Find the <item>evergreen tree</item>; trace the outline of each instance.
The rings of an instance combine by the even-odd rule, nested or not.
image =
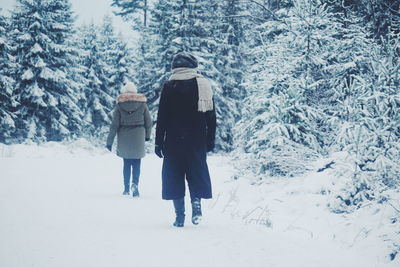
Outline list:
[[[12,77],[12,71],[16,68],[15,64],[14,59],[11,55],[11,50],[9,46],[8,30],[9,28],[8,22],[6,17],[0,15],[0,104],[0,126],[2,130],[0,136],[0,143],[8,143],[12,142],[12,135],[15,129],[15,122],[16,116],[12,113],[17,104],[14,99],[14,95],[13,94],[14,90],[15,82]]]
[[[20,106],[17,112],[18,118],[17,125],[19,137],[32,139],[37,141],[54,140],[62,140],[63,138],[75,136],[80,131],[80,111],[76,103],[76,93],[69,75],[70,59],[72,53],[68,44],[68,39],[72,36],[74,19],[70,3],[63,0],[44,1],[40,0],[18,0],[19,4],[13,12],[12,19],[12,38],[14,54],[19,65],[15,73],[17,82],[15,91]]]
[[[219,112],[221,117],[226,118],[220,125],[222,128],[219,135],[218,145],[221,150],[230,151],[235,147],[234,139],[237,127],[234,126],[241,119],[245,95],[244,78],[247,74],[247,60],[246,51],[248,46],[245,42],[245,32],[249,26],[249,22],[246,17],[249,13],[245,10],[245,6],[241,1],[233,0],[217,1],[218,6],[218,10],[213,13],[218,15],[208,14],[212,17],[218,16],[217,19],[211,23],[215,25],[214,35],[214,39],[217,45],[212,51],[214,60],[213,63],[217,71],[215,77],[217,84],[222,88],[216,104],[224,108]]]
[[[371,156],[365,162],[365,169],[369,168],[375,170],[374,179],[388,187],[394,187],[400,185],[400,156],[400,125],[400,89],[400,32],[396,30],[391,32],[389,28],[388,38],[383,44],[383,49],[375,50],[374,57],[374,69],[377,75],[373,76],[371,92],[371,96],[365,100],[367,107],[372,112],[375,128],[375,142],[368,144],[373,146]]]
[[[71,80],[71,85],[75,88],[76,96],[74,100],[78,107],[80,111],[80,121],[81,129],[85,131],[88,127],[87,122],[83,119],[86,108],[86,98],[85,93],[87,89],[89,82],[87,75],[87,68],[85,64],[85,57],[88,53],[83,48],[81,35],[79,29],[74,31],[74,38],[69,41],[69,45],[71,53],[69,58],[71,63],[70,64],[69,69]],[[78,134],[82,135],[82,131]]]
[[[144,30],[141,34],[135,49],[134,56],[133,71],[134,69],[134,79],[139,91],[145,94],[148,100],[149,106],[151,113],[155,113],[155,104],[159,97],[159,93],[161,85],[161,79],[165,79],[164,73],[158,68],[161,63],[161,57],[155,53],[155,35],[148,30]]]
[[[383,47],[377,45],[369,46],[368,55],[368,60],[364,66],[365,72],[353,76],[341,106],[343,113],[339,122],[336,142],[342,150],[348,152],[350,165],[343,166],[340,170],[340,175],[348,175],[352,177],[352,183],[342,194],[348,197],[341,196],[341,199],[346,200],[347,204],[342,206],[359,206],[362,201],[372,199],[388,188],[399,186],[400,160],[398,156],[400,152],[400,118],[397,111],[400,107],[400,93],[398,89],[400,81],[399,71],[400,63],[398,59],[400,54],[400,44],[397,34],[391,33]]]
[[[134,66],[134,59],[133,50],[124,39],[121,33],[116,36],[117,40],[115,50],[111,53],[114,59],[116,72],[115,70],[113,80],[115,88],[120,91],[123,85],[128,81],[136,81],[134,77],[134,72],[138,71]]]
[[[145,27],[147,26],[148,16],[148,10],[149,0],[113,0],[112,5],[113,6],[118,8],[120,10],[115,12],[115,14],[119,15],[126,19],[128,19],[135,15],[139,10],[143,11],[143,26]],[[139,28],[140,30],[140,27],[136,27]]]
[[[319,6],[308,0],[295,0],[292,7],[281,11],[277,11],[277,15],[257,28],[254,36],[259,36],[259,45],[252,49],[253,58],[252,79],[248,82],[250,94],[246,102],[247,106],[240,128],[243,129],[239,135],[244,151],[253,154],[256,174],[265,174],[286,176],[306,171],[305,162],[322,150],[324,143],[324,135],[320,131],[319,122],[323,119],[322,112],[331,98],[330,81],[334,76],[330,66],[336,62],[339,41],[336,36],[339,24],[329,13],[325,6]]]
[[[370,34],[377,40],[380,41],[382,37],[387,36],[390,32],[394,30],[398,33],[400,32],[399,24],[400,20],[400,2],[397,0],[381,0],[377,1],[365,0],[349,0],[337,1],[323,0],[324,3],[333,7],[333,12],[339,13],[347,19],[353,16],[357,16],[363,20],[363,27],[369,30]]]
[[[84,134],[88,136],[94,136],[102,139],[108,132],[111,121],[111,112],[114,107],[116,99],[121,89],[126,82],[131,80],[135,81],[133,73],[133,58],[131,50],[123,39],[121,35],[117,35],[112,25],[112,21],[110,17],[105,17],[101,27],[92,24],[82,27],[79,32],[79,37],[80,49],[83,51],[81,61],[84,71],[84,77],[86,81],[86,85],[83,91],[80,106],[83,111],[84,115],[82,123],[86,125]]]
[[[243,5],[239,0],[226,0],[219,2],[219,10],[221,18],[217,22],[217,32],[220,42],[217,48],[218,50],[215,64],[221,76],[224,80],[220,82],[223,88],[224,94],[234,99],[241,100],[245,97],[245,91],[243,85],[244,77],[246,73],[245,68],[246,63],[245,54],[246,47],[244,42],[246,26],[248,27],[248,22],[241,17],[246,15]],[[240,110],[240,108],[235,109]]]
[[[370,64],[371,60],[371,50],[375,50],[377,46],[375,42],[369,38],[369,34],[364,27],[360,26],[362,23],[358,17],[346,15],[348,16],[340,15],[339,20],[342,26],[336,33],[339,39],[336,43],[337,47],[334,59],[327,69],[332,75],[331,79],[326,82],[332,93],[328,101],[328,107],[324,109],[326,123],[328,126],[327,134],[332,133],[332,136],[325,135],[325,143],[332,144],[331,150],[342,150],[343,146],[339,145],[340,134],[338,134],[338,129],[343,130],[347,127],[341,123],[350,121],[353,117],[351,113],[353,108],[352,105],[356,103],[363,93],[358,90],[357,82],[373,75],[373,71]]]
[[[125,41],[123,40],[122,35],[117,35],[114,30],[111,17],[106,16],[100,28],[99,35],[99,48],[100,56],[104,62],[104,82],[111,96],[115,98],[119,94],[120,90],[126,82],[132,79],[132,62],[133,64],[132,52]]]
[[[81,44],[81,48],[84,52],[81,63],[85,68],[84,78],[88,81],[83,92],[83,96],[80,102],[80,106],[84,115],[83,119],[84,123],[88,125],[85,129],[84,134],[89,136],[102,137],[107,133],[109,125],[111,122],[111,110],[113,109],[117,92],[114,92],[108,87],[110,78],[107,72],[109,66],[107,64],[103,56],[101,44],[99,42],[100,39],[99,28],[92,24],[82,27],[79,32],[79,39]]]

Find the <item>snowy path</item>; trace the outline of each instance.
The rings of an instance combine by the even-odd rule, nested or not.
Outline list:
[[[135,199],[122,195],[121,160],[108,153],[90,153],[79,155],[60,152],[38,152],[34,149],[23,153],[39,153],[39,155],[16,156],[0,158],[1,177],[0,182],[0,267],[20,267],[31,266],[46,267],[111,266],[115,267],[132,266],[176,266],[231,266],[379,266],[370,262],[363,252],[354,251],[335,243],[293,231],[282,231],[259,225],[245,225],[242,221],[233,219],[229,213],[222,213],[219,200],[231,192],[229,186],[225,181],[229,179],[230,172],[227,160],[221,157],[210,157],[209,162],[214,183],[214,199],[203,202],[205,218],[200,226],[195,227],[186,219],[186,228],[178,229],[171,227],[174,216],[171,203],[160,199],[160,176],[161,160],[153,156],[146,157],[142,163],[141,190],[141,199]]]

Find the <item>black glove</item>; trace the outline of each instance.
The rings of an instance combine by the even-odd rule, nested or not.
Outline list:
[[[112,149],[112,145],[106,145],[107,151],[108,149],[111,153]]]
[[[150,138],[145,138],[145,141],[150,141]]]
[[[215,143],[213,142],[208,142],[207,145],[207,152],[209,152],[213,151],[214,147],[215,147]]]
[[[155,153],[159,158],[163,158],[163,154],[162,147],[160,145],[156,145],[155,148]]]

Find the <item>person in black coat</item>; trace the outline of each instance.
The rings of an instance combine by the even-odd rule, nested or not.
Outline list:
[[[211,83],[196,71],[198,64],[196,58],[187,53],[179,53],[174,58],[172,64],[172,77],[163,86],[160,98],[156,129],[155,152],[163,160],[162,175],[162,198],[166,200],[173,200],[177,219],[173,225],[177,227],[183,227],[185,216],[184,204],[185,190],[185,177],[188,184],[192,206],[192,223],[197,225],[202,218],[201,205],[201,198],[207,199],[212,197],[210,176],[206,160],[208,152],[214,150],[216,126],[216,116]]]

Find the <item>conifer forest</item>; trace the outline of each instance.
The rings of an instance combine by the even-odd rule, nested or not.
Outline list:
[[[177,52],[189,52],[198,59],[200,73],[212,81],[217,119],[217,133],[214,154],[229,156],[235,168],[233,180],[248,179],[253,186],[268,183],[269,179],[293,179],[313,171],[320,173],[331,170],[342,183],[336,192],[323,192],[334,195],[328,209],[335,214],[352,213],[370,203],[390,204],[391,198],[400,192],[400,0],[112,0],[110,10],[130,24],[137,38],[132,40],[123,37],[115,27],[110,16],[105,16],[103,22],[79,25],[68,0],[18,0],[10,15],[0,15],[0,143],[11,145],[29,142],[38,143],[71,141],[83,138],[104,148],[116,99],[125,83],[131,80],[147,98],[152,120],[156,120],[161,87],[171,74],[171,60]],[[390,257],[393,261],[400,252],[400,235],[397,227],[392,236]],[[399,225],[400,213],[397,208],[397,219],[391,223]]]

